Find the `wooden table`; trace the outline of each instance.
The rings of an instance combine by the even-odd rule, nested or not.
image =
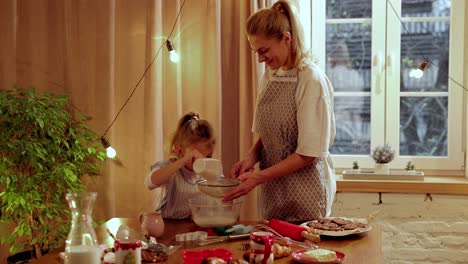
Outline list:
[[[365,234],[354,235],[343,238],[324,238],[317,245],[322,248],[337,250],[345,254],[346,256],[343,263],[348,264],[377,264],[381,263],[381,239],[380,226],[377,224],[372,224],[372,230]],[[226,248],[232,251],[237,258],[242,257],[243,249],[244,245],[250,242],[247,238],[243,240],[224,242],[202,246],[198,246],[192,243],[186,242],[175,252],[169,256],[168,261],[159,263],[183,263],[182,258],[182,252],[186,250],[198,250],[206,248]],[[123,218],[113,218],[104,224],[98,227],[96,231],[99,243],[108,245],[110,248],[113,244],[113,240],[107,232],[107,228],[115,235],[120,225],[125,224],[136,230],[140,230],[139,224],[137,219]],[[166,245],[175,243],[175,235],[188,232],[194,231],[196,226],[192,221],[173,220],[165,220],[165,231],[163,236],[157,241]],[[38,264],[58,264],[63,263],[58,256],[59,250],[46,255],[39,260],[31,262]],[[275,261],[275,264],[286,263],[295,263],[290,256]],[[256,224],[256,222],[240,222],[245,225],[251,225]]]

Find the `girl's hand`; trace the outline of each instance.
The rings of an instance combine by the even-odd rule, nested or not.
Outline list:
[[[183,159],[184,161],[183,163],[186,168],[192,171],[193,171],[193,164],[195,160],[201,158],[205,158],[205,157],[201,152],[194,148],[187,148],[185,151]]]
[[[226,202],[237,198],[247,194],[248,193],[259,184],[263,183],[264,179],[264,177],[259,173],[261,172],[248,172],[239,176],[238,178],[241,182],[241,184],[231,191],[226,194],[223,198],[223,201]]]
[[[189,162],[193,162],[192,163],[197,159],[201,158],[205,158],[205,156],[196,149],[188,147],[189,148],[186,148],[184,155],[184,157],[183,157],[187,163]]]
[[[247,172],[251,172],[255,169],[254,168],[256,161],[251,157],[247,157],[247,158],[236,163],[231,167],[230,173],[231,177],[236,178],[240,177],[242,175]]]

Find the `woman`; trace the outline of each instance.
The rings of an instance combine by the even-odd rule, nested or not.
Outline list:
[[[261,81],[254,120],[253,131],[259,133],[259,139],[249,151],[244,159],[234,164],[231,170],[231,176],[239,179],[242,184],[224,196],[224,201],[228,201],[246,194],[258,185],[261,185],[259,196],[259,212],[266,219],[274,218],[292,222],[301,222],[329,216],[336,186],[332,164],[328,150],[334,139],[335,127],[333,109],[333,88],[324,73],[311,61],[310,56],[304,47],[303,34],[298,18],[292,9],[292,5],[286,1],[278,1],[269,9],[259,10],[248,19],[246,29],[251,48],[258,54],[258,61],[266,63],[267,69]],[[260,171],[254,171],[254,164],[260,162]]]

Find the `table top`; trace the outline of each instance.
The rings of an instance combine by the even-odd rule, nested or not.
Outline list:
[[[381,233],[379,224],[371,224],[372,230],[364,234],[352,235],[344,237],[322,237],[322,241],[316,244],[321,248],[324,248],[339,251],[345,254],[344,264],[355,264],[368,263],[377,264],[381,263]],[[195,245],[194,243],[186,242],[168,257],[167,261],[159,263],[182,263],[182,253],[187,250],[198,250],[210,248],[226,248],[233,252],[235,258],[241,258],[246,244],[250,243],[248,239],[241,239],[243,240],[228,241],[202,246]],[[140,230],[140,226],[137,219],[129,218],[112,218],[104,224],[95,229],[100,244],[104,244],[110,247],[113,245],[113,238],[108,234],[107,229],[115,235],[120,225],[125,224],[136,230]],[[165,220],[165,228],[163,236],[158,238],[158,242],[167,245],[176,243],[174,235],[194,231],[197,227],[192,221],[184,220]],[[64,262],[58,258],[59,249],[46,255],[39,260],[31,262],[37,264],[60,264]],[[274,261],[275,264],[286,263],[295,263],[291,256]],[[248,222],[240,221],[245,225],[253,225],[258,222]]]

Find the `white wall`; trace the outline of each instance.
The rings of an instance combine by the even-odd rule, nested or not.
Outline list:
[[[374,222],[381,224],[382,236],[382,264],[397,264],[410,263],[414,264],[431,263],[457,264],[468,263],[468,197],[464,196],[411,194],[390,194],[384,193],[379,197],[379,193],[337,193],[332,210],[332,216],[357,217],[366,217],[376,212]]]

